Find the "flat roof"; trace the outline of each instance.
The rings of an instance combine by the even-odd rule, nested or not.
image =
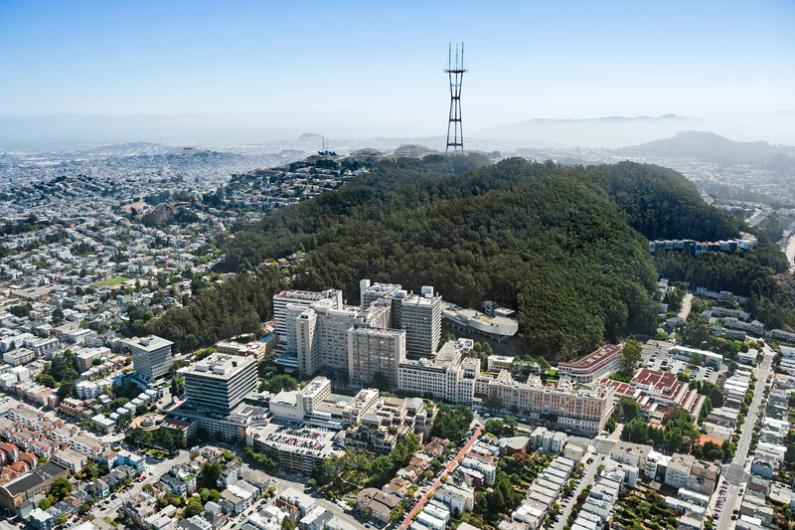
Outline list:
[[[606,362],[612,358],[616,357],[623,349],[623,344],[622,344],[604,346],[574,361],[568,362],[563,362],[559,363],[559,368],[583,369],[587,369]]]
[[[171,346],[174,344],[173,342],[155,335],[151,335],[144,337],[137,337],[124,340],[124,343],[136,348],[150,352],[164,347]]]
[[[208,357],[189,366],[180,369],[179,372],[185,375],[194,375],[202,377],[222,380],[226,380],[232,377],[251,365],[257,363],[254,356],[245,357],[231,354],[213,353]]]

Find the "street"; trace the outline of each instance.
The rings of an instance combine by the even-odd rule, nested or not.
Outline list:
[[[481,432],[481,427],[478,425],[475,429],[474,433],[458,453],[454,459],[450,461],[444,469],[437,477],[428,489],[417,502],[409,513],[405,517],[399,528],[405,530],[411,523],[413,518],[423,509],[429,498],[431,498],[442,482],[442,476],[452,473],[477,440]]]
[[[734,523],[731,519],[732,513],[739,503],[739,488],[745,481],[748,453],[753,433],[753,429],[758,417],[760,405],[763,399],[765,385],[771,373],[772,362],[775,352],[766,344],[762,349],[763,359],[755,373],[757,380],[755,384],[754,395],[743,425],[740,438],[732,462],[724,468],[724,475],[728,485],[726,493],[726,500],[720,512],[720,517],[718,526],[719,530],[734,528]]]
[[[606,457],[604,454],[598,455],[594,454],[591,458],[594,458],[590,464],[585,464],[583,477],[579,481],[571,496],[566,500],[561,503],[561,511],[557,522],[554,527],[554,530],[562,530],[566,526],[567,520],[575,506],[577,497],[581,494],[585,487],[593,483],[600,464],[604,463]]]
[[[92,513],[98,518],[102,519],[106,518],[113,520],[122,504],[141,491],[141,486],[146,483],[151,484],[155,482],[165,473],[175,465],[180,465],[189,461],[190,457],[190,452],[186,450],[182,450],[173,458],[164,460],[156,464],[146,464],[146,470],[143,475],[146,478],[141,482],[134,482],[131,486],[116,493],[117,498],[113,499],[110,497],[97,503]]]
[[[684,296],[681,303],[681,307],[678,316],[685,320],[687,319],[692,307],[693,294],[691,292],[687,292]]]

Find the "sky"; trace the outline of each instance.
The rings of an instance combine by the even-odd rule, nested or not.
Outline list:
[[[795,110],[795,1],[745,1],[523,1],[519,2],[307,1],[72,1],[0,0],[0,118],[60,115],[106,115],[119,120],[128,115],[200,116],[205,126],[306,130],[362,136],[419,136],[445,133],[449,92],[445,73],[448,41],[465,41],[467,71],[461,95],[466,132],[534,118],[567,118],[675,114],[715,119]]]

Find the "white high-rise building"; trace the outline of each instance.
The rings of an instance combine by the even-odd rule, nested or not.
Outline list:
[[[400,305],[400,318],[397,327],[406,330],[406,348],[408,356],[425,357],[431,355],[437,350],[441,336],[441,310],[442,296],[434,294],[433,287],[423,286],[419,295],[412,294],[402,299]]]
[[[287,319],[293,329],[288,329],[288,341],[292,332],[294,332],[299,371],[303,374],[312,375],[322,367],[345,371],[348,367],[348,355],[347,332],[354,324],[359,314],[357,309],[335,309],[331,300],[322,300],[308,308],[301,308],[292,305],[287,307]]]
[[[202,360],[188,367],[183,368],[178,371],[185,378],[185,394],[188,405],[197,410],[204,411],[226,415],[250,393],[257,389],[257,372],[256,359],[252,356],[246,357],[215,353]]]
[[[403,291],[401,285],[397,284],[379,283],[380,282],[373,283],[368,279],[362,279],[360,282],[360,308],[367,309],[375,300],[382,299],[391,299],[397,293]]]
[[[442,304],[442,297],[434,293],[434,288],[430,286],[423,286],[419,294],[409,293],[397,284],[373,283],[364,278],[360,283],[360,300],[362,308],[367,308],[376,300],[383,299],[391,302],[391,328],[406,330],[407,354],[412,357],[426,357],[431,355],[437,350],[441,336]]]
[[[311,376],[324,367],[335,371],[348,372],[348,330],[354,327],[366,327],[387,328],[390,322],[391,306],[390,301],[378,301],[372,304],[364,312],[355,306],[344,307],[339,305],[337,299],[325,298],[308,305],[288,304],[283,309],[286,326],[285,342],[286,350],[295,352],[297,369],[301,374]]]
[[[273,313],[275,325],[275,331],[279,338],[279,350],[283,353],[290,355],[296,355],[296,346],[293,337],[292,341],[288,336],[287,307],[290,305],[308,307],[321,300],[327,299],[331,301],[331,307],[335,309],[340,309],[343,305],[342,292],[334,289],[330,289],[322,292],[295,290],[284,290],[278,293],[273,296]]]
[[[154,335],[146,337],[128,339],[122,342],[130,349],[132,354],[135,373],[139,379],[145,382],[149,382],[160,378],[166,376],[169,372],[173,363],[172,348],[173,342]]]
[[[406,334],[404,330],[369,328],[351,328],[348,332],[348,370],[350,381],[355,384],[368,385],[374,384],[383,386],[387,388],[396,388],[398,381],[398,370],[401,362],[405,361],[406,349]]]

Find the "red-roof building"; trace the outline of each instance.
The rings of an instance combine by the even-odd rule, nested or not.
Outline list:
[[[9,467],[13,470],[20,473],[24,473],[30,470],[30,466],[25,462],[20,460],[21,461],[17,461],[10,464]]]
[[[675,374],[643,368],[637,371],[631,382],[627,383],[606,379],[602,382],[614,387],[616,399],[627,398],[635,400],[642,408],[650,423],[661,423],[663,419],[676,406],[684,409],[693,416],[697,416],[704,401],[704,396],[700,395],[685,382],[678,380]]]
[[[20,461],[22,461],[28,464],[30,469],[35,468],[38,462],[38,459],[35,454],[28,452],[20,453],[19,456]]]
[[[16,445],[11,443],[0,443],[0,449],[6,456],[6,462],[13,462],[19,459],[19,453],[18,449]]]
[[[604,346],[575,361],[559,363],[559,373],[568,377],[580,383],[587,384],[605,377],[619,369],[620,365],[620,356],[623,349],[623,344]]]

